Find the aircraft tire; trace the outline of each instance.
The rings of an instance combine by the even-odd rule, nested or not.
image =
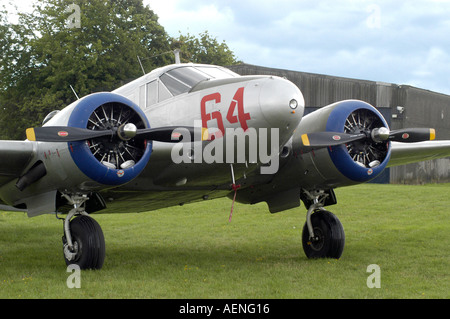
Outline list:
[[[76,264],[82,269],[101,269],[105,258],[105,242],[102,230],[99,224],[92,218],[88,216],[79,216],[70,221],[70,227],[72,239],[76,252],[76,257],[69,261],[65,255],[64,258],[67,265]],[[66,243],[65,236],[63,236],[63,243]]]
[[[304,252],[308,258],[333,258],[338,259],[341,257],[345,243],[345,235],[343,227],[340,221],[335,215],[328,211],[319,210],[311,215],[311,220],[313,228],[314,234],[318,240],[310,240],[308,228],[306,224],[304,225],[302,235],[302,241]]]

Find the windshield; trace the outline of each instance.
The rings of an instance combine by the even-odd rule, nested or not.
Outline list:
[[[174,96],[184,93],[189,92],[194,86],[203,81],[211,79],[220,79],[234,77],[239,76],[234,73],[223,68],[212,66],[187,66],[174,69],[167,72],[160,76],[161,80],[168,89]]]

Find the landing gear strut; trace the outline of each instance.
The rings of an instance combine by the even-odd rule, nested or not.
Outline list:
[[[67,265],[76,264],[82,269],[101,269],[105,256],[105,242],[102,230],[98,223],[86,213],[83,205],[89,198],[85,195],[80,196],[76,195],[73,196],[63,195],[74,208],[70,210],[64,221],[64,236],[62,237],[64,258]]]
[[[323,191],[316,191],[312,192],[304,191],[302,195],[306,197],[305,203],[309,203],[307,214],[306,222],[303,228],[302,239],[303,248],[305,253],[308,258],[333,258],[338,259],[342,254],[345,243],[345,235],[343,227],[338,218],[330,212],[325,210],[323,206],[330,194]]]

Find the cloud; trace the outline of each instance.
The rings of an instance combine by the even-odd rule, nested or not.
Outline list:
[[[234,0],[225,1],[211,0],[198,0],[194,2],[182,0],[174,2],[170,14],[161,19],[161,24],[169,31],[176,25],[182,33],[188,31],[194,34],[207,30],[214,36],[226,41],[238,58],[248,63],[265,66],[402,84],[413,84],[420,83],[423,88],[431,89],[450,94],[449,60],[450,42],[450,1],[446,0],[422,1],[368,1],[345,0],[325,1],[280,0],[276,1]],[[152,0],[153,4],[160,0]]]
[[[159,17],[159,21],[171,36],[178,36],[178,32],[196,35],[206,30],[220,41],[224,40],[239,59],[247,63],[271,67],[402,84],[409,84],[450,94],[450,26],[450,0],[333,0],[282,0],[272,1],[250,0],[143,0]],[[29,7],[29,0],[17,0],[13,2],[21,8]]]
[[[150,8],[159,16],[159,23],[164,26],[167,32],[173,36],[177,36],[180,31],[183,34],[189,33],[193,34],[197,34],[207,30],[212,32],[219,30],[228,24],[233,20],[233,14],[231,10],[219,8],[212,2],[206,2],[201,6],[193,4],[189,5],[185,5],[183,1],[167,0],[154,0],[150,1],[144,1],[144,4],[149,4]]]

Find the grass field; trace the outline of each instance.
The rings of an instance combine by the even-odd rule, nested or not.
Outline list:
[[[327,298],[435,298],[450,298],[450,208],[450,184],[418,186],[363,185],[336,190],[339,204],[328,208],[340,218],[346,232],[346,245],[341,259],[307,260],[301,246],[301,233],[307,211],[303,207],[272,215],[268,212],[266,204],[250,205],[236,204],[232,222],[227,222],[231,201],[227,199],[216,200],[140,214],[113,214],[92,216],[101,224],[106,240],[106,259],[102,271],[81,271],[81,288],[68,289],[66,282],[69,275],[62,256],[62,223],[52,215],[29,218],[23,213],[0,212],[0,298],[161,298],[170,299],[211,298],[252,299],[269,298],[282,299]],[[366,283],[369,275],[366,268],[373,263],[380,267],[381,288],[369,289]]]

